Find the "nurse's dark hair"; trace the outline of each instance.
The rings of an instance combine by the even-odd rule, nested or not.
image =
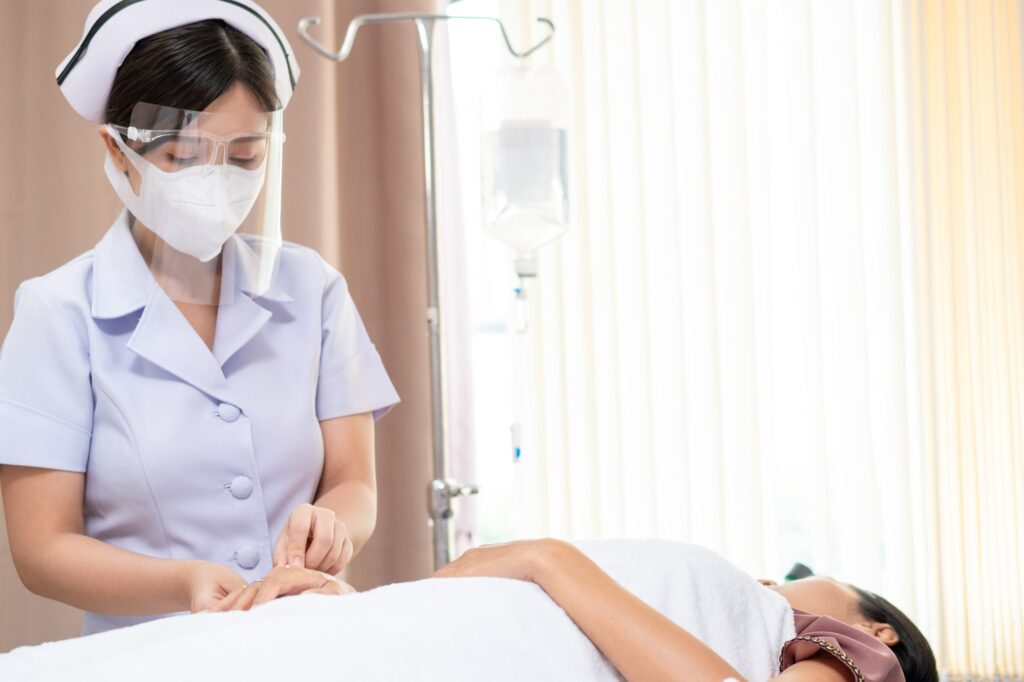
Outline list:
[[[137,42],[116,73],[106,108],[107,123],[130,126],[133,108],[140,102],[201,112],[236,83],[243,84],[266,111],[279,109],[272,64],[267,54],[252,38],[220,20],[207,20],[177,27],[151,35]]]
[[[882,597],[851,585],[859,597],[858,608],[864,617],[876,623],[888,624],[894,629],[899,638],[899,642],[890,648],[896,656],[907,682],[938,682],[939,678],[935,656],[927,640],[914,623],[901,611]]]

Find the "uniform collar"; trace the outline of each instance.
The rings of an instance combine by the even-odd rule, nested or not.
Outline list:
[[[133,239],[128,224],[126,210],[118,218],[94,249],[93,270],[92,314],[95,319],[110,319],[120,317],[144,307],[157,285]]]
[[[113,319],[132,313],[146,306],[158,285],[137,247],[128,223],[128,213],[124,210],[94,249],[93,269],[92,316],[98,319]],[[222,300],[228,302],[236,291],[243,293],[254,300],[263,299],[276,302],[290,302],[294,299],[278,285],[277,270],[280,260],[276,258],[268,286],[258,286],[258,260],[254,252],[242,238],[234,235],[224,247],[224,270],[226,274],[222,281]],[[266,289],[258,294],[258,289]]]

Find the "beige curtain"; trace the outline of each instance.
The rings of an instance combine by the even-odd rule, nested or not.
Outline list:
[[[262,4],[287,31],[304,73],[286,116],[285,238],[316,248],[346,275],[360,311],[404,402],[377,426],[377,447],[380,507],[377,531],[347,577],[359,588],[426,576],[431,570],[430,534],[427,524],[426,485],[429,480],[429,386],[424,312],[425,280],[418,55],[412,25],[372,27],[361,34],[352,57],[340,66],[318,57],[300,41],[294,29],[301,16],[320,15],[325,20],[318,33],[327,44],[338,44],[351,16],[368,12],[432,10],[434,0],[264,0]],[[117,202],[102,172],[102,151],[95,129],[71,112],[54,82],[54,68],[79,39],[92,0],[46,0],[0,3],[0,87],[5,105],[0,113],[0,145],[9,161],[0,172],[0,333],[10,324],[14,291],[19,281],[47,272],[94,246],[116,215]],[[78,634],[82,616],[69,608],[29,595],[15,574],[5,536],[0,539],[0,650]]]
[[[912,128],[915,133],[917,247],[919,263],[920,318],[926,458],[923,473],[931,493],[928,529],[935,573],[928,586],[931,600],[942,607],[937,630],[944,668],[956,679],[1019,679],[1024,672],[1024,200],[1024,74],[1022,70],[1022,3],[1018,0],[914,0],[908,4],[911,20]]]

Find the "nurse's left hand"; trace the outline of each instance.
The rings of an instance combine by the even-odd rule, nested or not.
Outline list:
[[[355,589],[336,577],[320,571],[300,568],[286,565],[272,569],[264,578],[243,586],[233,591],[210,610],[219,611],[248,610],[277,598],[296,594],[314,593],[340,596],[355,593]]]
[[[273,556],[274,567],[287,565],[313,569],[336,575],[348,565],[354,553],[354,547],[344,523],[337,519],[334,510],[324,507],[317,507],[307,503],[300,505],[292,512],[275,545]]]

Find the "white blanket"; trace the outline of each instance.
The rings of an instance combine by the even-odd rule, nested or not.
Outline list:
[[[504,579],[474,578],[420,581],[393,585],[346,597],[307,595],[280,599],[250,611],[174,617],[67,641],[20,648],[0,657],[0,680],[105,682],[112,680],[186,681],[382,680],[619,680],[618,674],[557,605],[536,585]],[[601,541],[578,543],[585,552],[626,587],[706,643],[752,682],[767,680],[777,674],[778,656],[784,642],[794,636],[793,614],[785,600],[714,553],[696,546],[658,541]]]

